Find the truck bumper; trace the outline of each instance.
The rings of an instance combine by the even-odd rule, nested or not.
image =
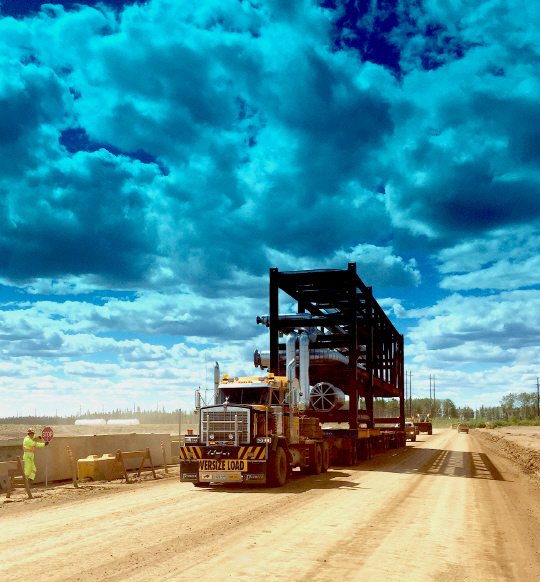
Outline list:
[[[232,483],[267,484],[267,472],[266,451],[265,447],[228,447],[225,451],[215,449],[217,447],[191,446],[189,447],[180,447],[180,481],[185,482],[191,482],[196,484],[205,483]]]

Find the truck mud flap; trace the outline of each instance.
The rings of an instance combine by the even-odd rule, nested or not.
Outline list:
[[[189,461],[180,459],[180,481],[185,482],[199,482],[198,467],[198,461]]]

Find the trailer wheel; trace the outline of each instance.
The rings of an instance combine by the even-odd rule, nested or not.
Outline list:
[[[288,465],[285,452],[282,447],[278,447],[274,455],[271,456],[268,462],[268,484],[273,487],[281,487],[286,483],[288,470]]]
[[[327,442],[323,442],[322,447],[322,465],[321,470],[322,474],[327,472],[329,467],[330,467],[330,450],[329,446]]]
[[[355,465],[357,462],[356,447],[352,447],[352,448],[344,450],[343,453],[343,463],[346,467],[347,466]]]
[[[316,474],[316,475],[320,474],[322,470],[323,460],[323,453],[321,445],[318,443],[316,443],[313,448],[313,454],[310,459],[309,468],[311,474]]]
[[[357,458],[361,460],[368,460],[372,458],[372,447],[371,440],[368,438],[364,439],[360,439],[358,443],[357,450]]]
[[[369,458],[368,455],[368,443],[369,443],[368,439],[358,439],[357,446],[357,459],[362,460],[366,460]]]

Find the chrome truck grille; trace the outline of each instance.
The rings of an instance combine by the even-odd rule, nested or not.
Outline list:
[[[229,406],[224,410],[223,406],[206,409],[201,409],[201,438],[207,445],[209,442],[224,443],[230,443],[232,440],[239,444],[246,444],[250,442],[250,435],[249,410],[244,408]],[[239,437],[235,440],[235,427],[237,427]]]

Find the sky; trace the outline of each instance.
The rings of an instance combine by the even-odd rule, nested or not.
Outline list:
[[[0,416],[75,414],[119,409],[192,410],[195,389],[212,392],[214,361],[229,375],[260,374],[253,366],[253,351],[268,349],[268,332],[255,318],[268,313],[269,270],[346,269],[351,261],[405,340],[405,365],[414,398],[430,396],[430,376],[438,398],[451,398],[457,406],[496,406],[507,392],[535,392],[540,369],[540,32],[540,4],[504,0],[169,0],[44,3],[32,0],[0,0]],[[295,308],[284,300],[282,311]]]

